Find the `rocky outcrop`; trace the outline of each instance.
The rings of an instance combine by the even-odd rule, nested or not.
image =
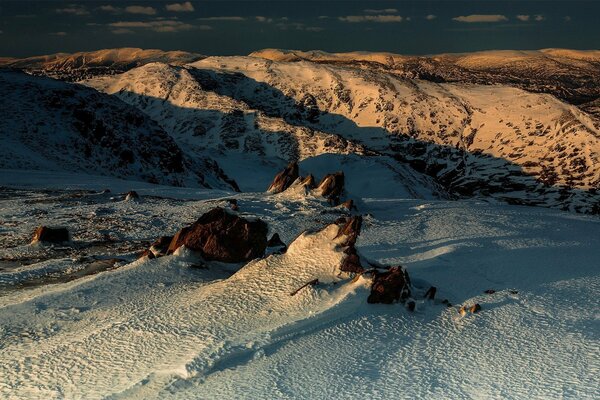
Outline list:
[[[185,246],[190,250],[198,252],[207,261],[218,261],[232,263],[244,262],[263,256],[267,245],[267,236],[268,228],[266,223],[261,220],[250,221],[241,217],[230,214],[222,208],[215,208],[202,216],[193,224],[180,230],[173,238],[166,253],[171,254],[181,246]]]
[[[42,242],[43,243],[61,243],[70,241],[70,236],[69,231],[65,228],[52,228],[45,226],[39,226],[34,232],[32,239],[32,243]]]
[[[335,222],[339,225],[343,224],[338,232],[337,236],[346,236],[346,238],[342,245],[345,246],[354,246],[358,237],[360,234],[362,223],[362,216],[352,216],[354,217],[346,218],[342,217]]]
[[[130,191],[126,194],[125,199],[125,201],[132,201],[139,200],[140,197],[136,191]]]
[[[344,179],[345,181],[344,173],[340,171],[332,174],[328,174],[322,179],[317,187],[317,190],[321,196],[329,200],[332,204],[337,205],[340,203],[340,198],[343,193],[344,189]]]
[[[405,301],[411,294],[409,277],[407,271],[401,266],[393,267],[384,272],[374,271],[373,281],[371,288],[371,292],[367,300],[368,303],[378,303],[391,304],[398,301]]]
[[[299,176],[299,168],[297,162],[292,162],[282,171],[276,175],[273,181],[269,187],[267,191],[273,193],[280,193],[286,190]]]

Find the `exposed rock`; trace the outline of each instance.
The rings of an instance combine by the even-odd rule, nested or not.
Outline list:
[[[297,162],[292,162],[282,171],[276,175],[273,181],[269,187],[267,191],[273,193],[280,193],[287,189],[299,176],[299,168]]]
[[[437,289],[435,286],[431,286],[425,294],[425,298],[430,300],[434,300]]]
[[[136,191],[129,191],[126,195],[125,197],[125,201],[129,201],[138,200],[140,197],[137,193]]]
[[[267,243],[267,236],[268,228],[266,223],[261,220],[250,221],[235,215],[230,214],[222,208],[216,208],[201,216],[193,225],[181,229],[173,238],[166,254],[172,254],[175,250],[184,245],[190,250],[199,252],[205,260],[210,260],[234,263],[247,261],[264,255]]]
[[[355,210],[357,210],[357,208],[354,204],[353,200],[351,199],[349,199],[341,204],[341,207],[345,208],[350,211]]]
[[[69,232],[66,228],[52,228],[45,226],[40,226],[35,230],[33,234],[32,243],[38,242],[55,243],[59,243],[66,242],[70,241],[70,237]]]
[[[314,176],[311,174],[309,174],[309,175],[302,179],[300,183],[300,185],[309,189],[313,189],[316,188],[316,184]]]
[[[174,236],[162,236],[150,245],[149,251],[156,257],[158,257],[166,255],[170,244]]]
[[[350,218],[341,218],[336,221],[338,225],[343,223],[344,225],[340,229],[337,235],[338,237],[343,235],[348,237],[342,245],[346,246],[355,245],[357,238],[360,234],[362,223],[362,216],[354,216]]]
[[[340,171],[335,173],[326,175],[320,182],[317,188],[321,195],[331,201],[334,205],[338,205],[340,202],[340,198],[344,190],[344,173]]]
[[[492,294],[496,293],[496,290],[492,289],[488,289],[483,292],[486,294]]]
[[[344,252],[347,256],[342,260],[340,267],[340,271],[358,274],[363,274],[364,270],[360,261],[360,258],[358,254],[354,245],[350,245]]]
[[[415,311],[416,305],[417,304],[413,301],[409,301],[407,304],[407,309],[412,312]]]
[[[472,313],[476,313],[480,311],[481,309],[481,308],[480,304],[477,303],[473,305],[468,310]]]
[[[397,301],[404,301],[411,295],[410,286],[410,282],[407,271],[401,266],[393,267],[384,272],[374,271],[373,282],[371,288],[371,292],[367,300],[368,303],[379,303],[390,304]]]

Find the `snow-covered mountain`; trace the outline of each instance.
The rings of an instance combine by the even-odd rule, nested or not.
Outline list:
[[[309,61],[331,64],[357,66],[364,68],[383,70],[406,78],[427,80],[435,82],[454,82],[492,85],[499,84],[517,87],[534,92],[549,93],[570,103],[581,104],[597,99],[600,95],[600,51],[594,50],[546,49],[530,51],[503,50],[424,56],[411,56],[388,53],[352,52],[348,53],[328,53],[320,51],[304,51],[265,49],[250,55],[277,61]]]
[[[0,123],[0,168],[16,170],[45,170],[81,172],[106,175],[178,186],[211,187],[232,189],[228,179],[213,159],[197,157],[189,159],[175,142],[159,125],[137,109],[116,98],[83,86],[42,77],[34,77],[18,71],[0,71],[0,108],[2,112]]]
[[[177,65],[188,63],[201,59],[203,55],[181,51],[165,51],[154,49],[124,48],[118,48],[86,52],[68,53],[61,53],[24,58],[0,58],[0,67],[23,69],[35,75],[45,75],[64,80],[73,81],[97,75],[116,74],[152,62],[162,62]]]
[[[301,160],[324,153],[378,155],[392,158],[429,176],[453,195],[490,197],[519,204],[541,205],[585,212],[597,212],[595,189],[600,182],[600,122],[593,116],[550,95],[533,93],[507,86],[438,83],[405,78],[381,69],[307,61],[274,61],[253,57],[211,57],[180,67],[156,63],[133,69],[121,75],[91,79],[84,83],[133,104],[153,118],[183,146],[200,152],[215,149],[222,154],[253,154],[260,160],[274,155],[289,160]]]

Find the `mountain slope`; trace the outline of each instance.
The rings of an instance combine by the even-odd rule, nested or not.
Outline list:
[[[270,132],[290,131],[296,140],[274,148],[276,153],[285,154],[288,159],[297,153],[301,158],[325,152],[386,155],[408,164],[431,176],[448,190],[457,195],[490,197],[522,204],[541,205],[585,212],[595,212],[597,208],[593,190],[600,184],[600,124],[595,118],[549,95],[531,93],[511,87],[452,84],[444,84],[401,78],[394,74],[376,69],[307,62],[277,62],[251,57],[210,57],[184,67],[150,64],[118,76],[93,79],[85,83],[115,95],[146,112],[176,138],[198,136],[197,145],[238,149],[257,144],[257,154],[267,152],[261,143],[271,137]],[[318,137],[327,138],[324,146],[318,144]],[[181,112],[169,112],[174,107]]]
[[[547,49],[528,51],[503,50],[424,56],[411,56],[388,53],[366,52],[328,53],[320,51],[310,51],[306,52],[290,50],[264,49],[250,55],[276,61],[311,61],[321,63],[353,65],[365,68],[384,70],[406,78],[427,80],[435,82],[454,82],[492,85],[500,84],[518,87],[533,92],[549,93],[570,103],[579,104],[591,101],[600,97],[600,51],[594,50]]]
[[[218,160],[226,173],[235,179],[243,190],[263,191],[267,188],[275,173],[290,161],[301,161],[327,154],[375,156],[374,152],[368,152],[362,144],[345,138],[339,134],[324,131],[317,125],[303,125],[287,121],[283,115],[272,111],[273,102],[282,101],[273,94],[267,93],[268,101],[262,101],[265,94],[256,92],[257,99],[252,103],[232,95],[231,90],[249,91],[248,95],[255,93],[254,88],[246,85],[235,76],[223,75],[215,71],[153,63],[113,77],[101,77],[83,82],[107,93],[113,94],[122,100],[137,107],[159,123],[188,153],[198,155],[207,154]],[[444,191],[429,178],[415,171],[406,165],[386,158],[373,160],[377,167],[389,171],[408,188],[405,195],[429,198],[443,196]],[[330,172],[325,165],[318,163],[316,168],[304,171],[321,176]],[[291,105],[291,112],[300,116],[307,115],[301,106]],[[357,158],[348,158],[345,163],[361,163]]]
[[[35,75],[45,75],[64,80],[73,81],[98,75],[121,73],[130,69],[152,62],[161,62],[178,65],[195,61],[204,57],[203,55],[181,51],[165,51],[153,49],[125,48],[118,48],[86,52],[79,52],[71,54],[63,53],[24,58],[0,58],[0,67],[23,69]]]
[[[0,120],[0,168],[16,170],[36,169],[93,173],[179,186],[197,186],[231,188],[226,177],[215,162],[209,159],[189,159],[166,133],[143,113],[115,98],[80,85],[69,84],[43,77],[34,77],[21,72],[1,71],[0,76],[0,88],[3,94],[0,98],[2,113]]]

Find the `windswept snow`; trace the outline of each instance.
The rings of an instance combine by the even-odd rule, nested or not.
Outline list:
[[[336,272],[344,250],[338,247],[337,226],[327,224],[338,217],[340,211],[308,197],[300,200],[262,193],[236,194],[242,215],[261,218],[290,245],[287,253],[236,266],[212,263],[205,269],[192,268],[199,261],[186,250],[156,260],[143,260],[69,282],[15,290],[0,289],[0,398],[137,398],[141,399],[196,398],[539,398],[593,399],[598,396],[597,377],[600,366],[600,343],[597,314],[600,283],[596,259],[600,256],[600,223],[596,218],[536,208],[492,205],[476,202],[361,198],[361,213],[366,214],[357,248],[363,257],[389,265],[405,264],[412,280],[417,307],[413,314],[401,305],[367,305],[369,280],[351,281]],[[168,199],[143,197],[149,186],[139,187],[132,182],[130,187],[143,195],[139,204],[79,200],[64,208],[64,198],[35,203],[36,210],[50,210],[49,220],[68,221],[68,216],[109,207],[128,219],[130,237],[169,234],[219,203],[223,193],[172,188]],[[2,221],[14,220],[31,207],[3,192]],[[4,236],[27,236],[33,219],[28,223],[3,226]],[[482,312],[459,317],[458,306],[478,302]],[[439,288],[436,302],[424,301],[421,294],[432,284]],[[294,297],[289,294],[316,277],[321,283],[301,289]],[[449,308],[439,302],[446,297],[454,306]],[[35,271],[43,264],[21,267]],[[16,272],[0,271],[3,278]],[[147,222],[160,219],[161,227]],[[79,240],[90,226],[73,238]],[[148,235],[143,226],[154,226]]]

